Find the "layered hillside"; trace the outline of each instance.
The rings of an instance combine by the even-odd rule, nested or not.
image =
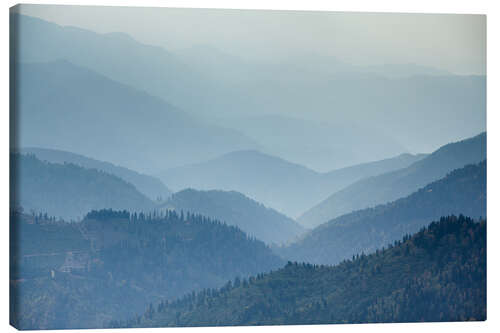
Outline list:
[[[233,129],[248,122],[248,118],[257,117],[257,127],[246,126],[247,134],[268,148],[267,153],[285,152],[284,158],[322,171],[379,159],[407,151],[432,151],[439,143],[473,135],[486,129],[486,75],[458,75],[411,64],[393,64],[365,67],[352,65],[326,54],[286,52],[286,56],[257,61],[234,55],[232,50],[218,50],[215,45],[197,45],[185,50],[170,50],[160,46],[146,45],[124,33],[100,33],[76,27],[64,26],[36,18],[12,13],[11,19],[11,54],[19,62],[49,62],[63,59],[102,74],[111,79],[161,98],[193,114],[218,124],[218,118],[234,118],[227,125]],[[301,132],[281,130],[290,126],[280,121],[267,132],[268,127],[261,117],[276,115],[309,119],[332,126],[324,142],[313,131]],[[315,154],[309,153],[320,147],[327,148]],[[296,151],[284,151],[296,145]],[[354,124],[362,124],[361,128],[355,128]]]
[[[97,160],[69,152],[51,149],[30,147],[21,149],[22,153],[35,155],[38,159],[53,163],[71,163],[89,169],[97,169],[116,176],[134,185],[138,190],[144,194],[150,199],[154,201],[167,199],[171,195],[171,191],[158,179],[154,177],[136,172],[127,168],[121,167],[108,162]]]
[[[126,167],[141,172],[152,174],[166,168],[205,160],[232,151],[242,149],[255,149],[259,146],[237,131],[210,124],[193,117],[162,99],[148,94],[141,89],[122,84],[88,68],[76,65],[66,60],[56,60],[51,62],[29,63],[15,63],[11,66],[12,74],[12,121],[17,130],[12,143],[15,149],[35,146],[68,151]]]
[[[107,208],[120,209],[126,209],[134,211],[150,211],[156,206],[151,200],[137,190],[133,185],[114,175],[95,169],[86,169],[77,165],[67,163],[63,164],[44,162],[31,155],[11,154],[10,164],[11,174],[11,185],[10,190],[12,207],[22,207],[25,212],[46,213],[50,215],[70,220],[75,220],[81,218],[90,210]]]
[[[471,138],[445,145],[423,159],[416,162],[406,168],[360,180],[339,191],[334,193],[322,202],[310,209],[297,219],[300,223],[311,228],[317,226],[341,215],[354,211],[386,203],[408,195],[422,187],[445,176],[454,169],[460,168],[468,164],[479,163],[486,158],[486,133],[482,133]]]
[[[319,264],[335,264],[358,253],[371,253],[385,245],[401,238],[406,234],[414,233],[429,221],[450,214],[464,214],[475,218],[486,217],[486,160],[476,165],[469,165],[451,172],[447,176],[424,187],[406,197],[387,204],[353,212],[334,219],[314,229],[300,240],[288,246],[276,249],[282,256],[290,260],[304,261]]]
[[[420,160],[423,156],[406,154],[384,160],[361,164],[325,173],[320,173],[298,164],[292,163],[283,159],[254,150],[232,152],[204,162],[171,169],[159,174],[160,178],[174,190],[181,190],[187,188],[192,188],[200,190],[214,190],[237,191],[280,212],[292,217],[296,217],[303,212],[328,197],[333,191],[337,191],[348,185],[363,178],[407,167],[416,161]]]

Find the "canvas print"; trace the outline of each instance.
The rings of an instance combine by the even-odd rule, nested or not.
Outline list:
[[[33,5],[18,5],[10,9],[10,325],[22,330],[149,327],[219,326],[475,321],[486,321],[486,19],[484,15],[377,13],[350,12]]]

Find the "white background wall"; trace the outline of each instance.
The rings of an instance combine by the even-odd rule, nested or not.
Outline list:
[[[356,332],[387,333],[404,331],[406,333],[427,331],[432,332],[467,332],[479,330],[498,331],[500,327],[500,259],[500,218],[499,210],[500,160],[497,146],[500,142],[499,123],[499,64],[500,18],[499,1],[491,0],[349,0],[342,1],[314,0],[205,0],[192,0],[176,1],[158,0],[76,1],[42,1],[30,0],[26,2],[40,4],[103,5],[223,8],[230,8],[314,10],[392,12],[435,13],[464,13],[487,14],[488,44],[488,64],[487,68],[488,84],[488,111],[487,115],[488,133],[488,223],[488,320],[484,323],[454,323],[342,325],[259,327],[146,329],[126,330],[130,332],[182,332],[186,333],[197,332],[259,332],[294,333],[306,330],[312,333],[327,332]],[[8,71],[9,55],[8,40],[9,18],[8,8],[16,4],[16,1],[4,1],[1,6],[0,17],[1,42],[0,63],[1,104],[0,113],[0,183],[0,217],[0,256],[1,260],[0,289],[0,328],[8,332],[16,330],[8,325],[9,306],[8,271],[9,179],[8,154],[9,144],[9,80]],[[117,332],[121,330],[86,330],[86,332]]]

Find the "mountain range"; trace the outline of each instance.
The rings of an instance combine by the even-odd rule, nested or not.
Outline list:
[[[67,163],[63,164],[51,163],[39,160],[33,155],[23,155],[14,153],[10,155],[11,183],[10,191],[11,199],[11,208],[16,209],[20,207],[26,212],[45,213],[68,220],[76,220],[82,218],[89,210],[106,208],[123,209],[129,209],[135,211],[151,211],[156,205],[131,184],[116,176],[96,169],[86,169],[78,165]]]
[[[343,214],[389,202],[405,196],[432,182],[441,178],[451,171],[469,164],[478,163],[486,158],[486,134],[484,132],[471,138],[445,145],[429,155],[405,168],[360,180],[333,194],[323,201],[310,209],[297,219],[303,225],[311,228],[317,226]]]
[[[160,180],[154,177],[136,172],[132,170],[106,162],[93,159],[80,155],[65,151],[31,147],[20,149],[20,153],[34,155],[40,160],[49,162],[62,164],[67,163],[75,164],[88,169],[97,169],[116,176],[134,185],[136,189],[145,195],[151,200],[155,201],[168,199],[172,193]]]
[[[329,143],[321,142],[322,151],[334,157],[325,157],[317,154],[312,158],[305,147],[314,146],[322,138],[316,137],[315,125],[298,141],[293,131],[285,132],[286,138],[300,144],[294,152],[273,148],[284,139],[267,137],[267,143],[260,134],[264,131],[254,126],[247,128],[247,134],[256,144],[267,147],[264,151],[273,154],[281,150],[285,159],[323,171],[364,162],[360,157],[368,155],[368,160],[377,160],[405,152],[429,152],[442,144],[473,135],[486,129],[486,117],[475,110],[484,110],[486,105],[486,76],[455,75],[413,65],[389,64],[380,69],[339,64],[337,59],[317,55],[298,60],[292,56],[272,64],[243,60],[211,47],[202,46],[180,51],[173,51],[157,46],[145,45],[122,33],[101,34],[75,27],[62,26],[32,17],[12,13],[10,30],[17,33],[11,36],[12,58],[21,63],[66,61],[99,73],[108,78],[160,98],[202,121],[217,127],[223,117],[224,126],[237,129],[250,118],[274,114],[328,124],[335,129],[323,137]],[[344,148],[340,142],[363,142],[356,146],[356,155]],[[171,166],[203,161],[202,155],[198,161],[162,161]],[[142,171],[134,165],[112,160],[112,162]],[[350,133],[341,130],[350,127],[356,128]],[[86,155],[105,160],[111,160],[103,156]],[[371,125],[355,129],[362,123]],[[157,150],[155,155],[162,155],[163,151]],[[72,149],[65,149],[73,152],[86,153]],[[370,136],[362,135],[364,129]],[[248,145],[242,149],[254,149]]]
[[[387,159],[408,152],[406,148],[388,133],[372,126],[368,126],[355,121],[345,121],[341,123],[323,120],[323,121],[305,119],[297,116],[278,114],[263,115],[237,116],[219,117],[215,118],[218,124],[235,129],[254,140],[260,143],[262,152],[306,167],[321,173],[325,173],[335,169],[343,168],[372,161]],[[344,144],[349,141],[349,145]]]
[[[419,160],[425,155],[417,155],[403,154],[390,159],[345,168],[326,173],[319,173],[300,165],[254,150],[232,152],[208,161],[167,170],[157,176],[166,184],[175,191],[187,188],[192,188],[200,190],[214,190],[237,191],[278,211],[292,217],[296,217],[334,192],[362,178],[406,167]]]
[[[196,120],[163,100],[129,86],[124,85],[86,68],[74,65],[67,61],[60,60],[55,62],[42,63],[18,64],[14,66],[15,73],[12,86],[17,87],[13,101],[15,107],[14,122],[23,126],[17,130],[14,142],[19,149],[33,146],[63,150],[124,166],[142,172],[151,173],[165,168],[211,158],[227,152],[241,149],[259,147],[253,141],[235,131],[212,125]]]
[[[317,227],[296,242],[286,247],[276,248],[276,252],[288,260],[301,261],[317,264],[335,264],[358,253],[371,253],[396,240],[400,239],[406,234],[411,234],[417,231],[429,221],[444,216],[454,214],[463,214],[477,219],[486,217],[486,160],[475,165],[469,165],[453,171],[443,178],[431,183],[408,196],[389,203],[343,215]]]

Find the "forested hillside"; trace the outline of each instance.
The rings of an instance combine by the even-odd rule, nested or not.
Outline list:
[[[154,177],[136,172],[127,168],[115,165],[111,163],[97,160],[80,155],[65,151],[41,148],[30,147],[21,149],[21,153],[35,155],[39,160],[55,163],[71,163],[89,169],[97,169],[114,175],[134,185],[136,189],[145,195],[150,199],[154,201],[161,200],[165,200],[171,195],[171,191],[158,179]]]
[[[303,225],[312,228],[341,215],[354,211],[390,202],[408,195],[422,187],[445,176],[454,169],[460,168],[468,164],[478,163],[486,159],[486,133],[484,132],[471,138],[445,145],[423,159],[416,162],[406,168],[364,179],[352,184],[344,189],[335,193],[319,204],[305,212],[298,220]]]
[[[160,216],[156,215],[132,214],[126,211],[101,210],[90,212],[82,222],[70,224],[40,215],[29,215],[13,212],[11,216],[11,274],[10,278],[11,296],[11,324],[20,329],[90,328],[103,327],[113,320],[124,319],[142,312],[150,302],[155,303],[162,299],[173,299],[192,291],[222,286],[227,280],[245,277],[280,267],[285,263],[260,241],[250,238],[239,229],[198,215],[172,212]]]
[[[42,162],[33,155],[11,154],[10,162],[11,176],[11,184],[10,191],[12,200],[11,204],[15,207],[21,207],[27,212],[46,213],[50,215],[70,220],[82,218],[87,212],[93,209],[111,208],[116,209],[126,209],[134,211],[147,211],[154,208],[154,203],[129,183],[116,176],[94,169],[88,169],[69,163],[62,164]]]
[[[276,248],[276,251],[289,260],[304,261],[317,264],[335,264],[358,253],[370,253],[393,241],[400,239],[406,234],[414,233],[430,221],[449,214],[463,214],[475,218],[486,217],[486,160],[478,164],[465,166],[452,172],[442,179],[432,183],[406,197],[390,203],[371,208],[353,212],[334,219],[314,229],[300,240],[287,247]]]
[[[477,223],[468,218],[451,216],[432,223],[413,236],[408,236],[371,255],[360,254],[333,267],[290,262],[283,268],[273,272],[242,280],[238,279],[217,290],[207,290],[197,293],[191,293],[173,302],[162,302],[142,315],[127,322],[113,322],[114,326],[158,327],[163,326],[198,326],[351,323],[486,320],[486,221]]]
[[[191,189],[187,189],[173,194],[172,196],[163,207],[170,209],[190,211],[225,222],[230,225],[234,225],[238,227],[249,235],[270,244],[280,244],[292,241],[305,230],[292,219],[247,197],[240,193],[233,191],[199,191]]]

